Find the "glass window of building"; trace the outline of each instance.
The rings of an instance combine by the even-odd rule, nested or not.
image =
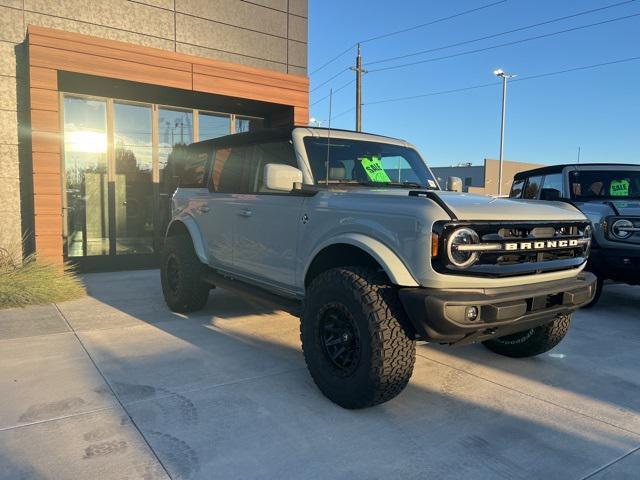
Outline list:
[[[247,117],[236,116],[235,123],[235,132],[238,133],[253,131],[263,128],[263,119],[259,118],[255,118]]]
[[[67,96],[64,100],[64,146],[66,193],[66,223],[67,253],[69,257],[92,255],[104,255],[109,253],[109,219],[107,151],[107,101]]]
[[[219,114],[204,112],[199,112],[198,118],[199,124],[198,132],[199,140],[204,140],[211,139],[230,134],[231,124],[231,120],[229,115]]]

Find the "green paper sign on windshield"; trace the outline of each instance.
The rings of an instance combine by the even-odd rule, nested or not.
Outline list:
[[[621,180],[612,180],[610,187],[610,196],[629,196],[629,191],[630,183],[628,179],[623,179]]]
[[[383,168],[382,163],[379,157],[364,157],[360,159],[362,167],[363,167],[369,178],[372,182],[383,183],[390,183],[391,181],[387,174]]]

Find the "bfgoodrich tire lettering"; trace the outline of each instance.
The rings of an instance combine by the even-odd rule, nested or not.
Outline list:
[[[313,280],[306,293],[301,320],[301,338],[304,357],[313,380],[322,392],[332,401],[345,408],[355,409],[373,406],[389,400],[399,394],[406,386],[412,374],[415,358],[415,343],[395,288],[382,273],[364,267],[344,267],[325,271]],[[333,328],[339,333],[335,338],[330,337]],[[349,350],[348,354],[341,350],[343,346]],[[336,347],[341,338],[344,343]]]
[[[196,311],[202,309],[207,301],[210,289],[209,285],[202,281],[202,276],[206,268],[196,256],[191,239],[183,235],[167,237],[163,253],[161,267],[161,281],[163,293],[166,303],[172,311],[183,313]]]
[[[562,315],[555,320],[549,323],[529,330],[483,342],[488,349],[494,352],[505,356],[517,358],[528,357],[538,355],[547,351],[555,347],[565,336],[569,328],[571,320],[571,315]]]

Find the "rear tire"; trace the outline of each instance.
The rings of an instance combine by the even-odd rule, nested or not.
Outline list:
[[[198,259],[195,253],[191,239],[186,235],[167,237],[161,260],[161,283],[165,302],[172,311],[182,313],[192,312],[202,309],[208,300],[210,286],[201,279],[207,267]]]
[[[315,383],[325,396],[342,407],[352,409],[369,407],[388,401],[400,393],[406,386],[412,374],[415,358],[415,341],[394,286],[389,283],[387,276],[370,268],[358,267],[333,268],[318,275],[307,289],[301,319],[301,341],[306,364]]]
[[[535,356],[550,350],[556,346],[565,336],[569,328],[571,320],[571,315],[562,315],[555,320],[547,324],[525,331],[486,341],[482,343],[490,350],[501,355],[516,358],[521,358]]]

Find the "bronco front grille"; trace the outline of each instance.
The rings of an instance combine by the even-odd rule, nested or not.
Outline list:
[[[434,231],[438,236],[440,244],[438,256],[432,259],[434,269],[442,273],[482,276],[502,277],[571,269],[581,266],[587,260],[590,244],[589,221],[553,222],[455,222],[440,222],[435,225]],[[462,247],[476,252],[477,260],[469,267],[463,269],[455,267],[448,259],[446,246],[451,233],[462,227],[472,228],[479,236],[479,248],[475,249],[473,245]]]

